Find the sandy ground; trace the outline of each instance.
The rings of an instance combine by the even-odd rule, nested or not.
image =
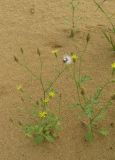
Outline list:
[[[30,92],[35,93],[35,96],[39,97],[41,93],[36,81],[31,81],[31,75],[28,73],[13,61],[13,55],[20,56],[20,47],[23,47],[28,65],[37,73],[37,67],[38,62],[36,52],[36,48],[39,47],[43,55],[46,69],[45,70],[44,76],[50,78],[53,74],[53,69],[52,67],[54,59],[51,54],[51,50],[58,45],[63,46],[59,49],[62,53],[66,53],[70,51],[75,51],[75,45],[78,49],[78,52],[83,49],[85,36],[90,32],[91,36],[91,40],[87,52],[84,56],[83,72],[91,75],[94,79],[88,86],[87,90],[92,93],[94,88],[99,84],[102,84],[105,79],[111,76],[111,69],[110,67],[111,63],[115,61],[115,55],[111,52],[110,47],[101,33],[101,29],[105,29],[109,26],[103,15],[97,11],[95,6],[91,0],[80,0],[80,6],[76,12],[76,16],[80,16],[81,18],[78,24],[79,33],[72,39],[68,38],[70,25],[65,24],[65,17],[71,18],[69,0],[61,0],[59,1],[53,0],[0,0],[0,160],[115,160],[115,128],[110,126],[110,123],[115,123],[115,102],[109,112],[108,117],[102,124],[107,124],[111,134],[108,137],[104,138],[100,136],[96,136],[94,142],[90,144],[84,141],[84,135],[85,131],[77,118],[75,111],[69,110],[63,106],[61,110],[63,121],[63,129],[60,135],[60,137],[55,144],[48,144],[48,143],[37,146],[29,139],[25,137],[19,124],[22,123],[24,124],[31,120],[31,115],[29,113],[31,106],[27,105],[23,106],[20,100],[19,95],[16,90],[16,85],[21,83]],[[63,93],[63,105],[70,101],[74,95],[71,80],[65,81],[63,77],[57,85],[61,90],[66,89]],[[106,0],[104,7],[113,14],[115,14],[115,0]],[[109,86],[104,95],[104,99],[110,96],[115,89],[115,87]]]

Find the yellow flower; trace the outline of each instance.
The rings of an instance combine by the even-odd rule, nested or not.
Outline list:
[[[47,116],[47,112],[43,111],[41,112],[39,112],[39,117],[41,118],[45,118]]]
[[[51,98],[55,97],[55,92],[54,91],[50,91],[49,94],[50,99]]]
[[[73,52],[72,57],[73,62],[76,62],[78,58],[78,56],[74,53]]]
[[[115,67],[115,63],[111,64],[111,66],[114,71]]]
[[[21,85],[19,85],[15,88],[19,91],[23,91],[23,86]]]
[[[54,49],[56,50],[52,50],[52,54],[54,54],[57,58],[57,55],[59,51],[58,49]]]
[[[45,98],[43,101],[44,104],[48,104],[49,100],[49,98]]]

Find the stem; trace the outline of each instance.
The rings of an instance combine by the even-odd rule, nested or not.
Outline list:
[[[71,1],[72,13],[72,26],[71,30],[70,37],[74,37],[74,33],[75,25],[75,11],[74,0]]]
[[[36,80],[40,80],[41,79],[37,76],[35,75],[37,74],[35,74],[29,69],[27,65],[23,64],[22,64],[18,62],[18,64],[26,69]]]
[[[90,130],[93,134],[93,129],[92,120],[90,117],[90,123],[89,121],[90,128]]]
[[[72,29],[74,33],[75,24],[74,19],[75,15],[75,11],[74,0],[72,0]]]
[[[115,32],[115,27],[111,20],[111,19],[103,9],[96,1],[97,0],[93,0],[94,2],[101,11],[105,16],[108,20],[112,27],[114,32]]]
[[[79,72],[78,70],[79,74],[79,79],[80,81],[81,74],[81,70],[82,58],[83,55],[78,56],[80,57],[79,66]],[[86,51],[88,46],[88,42],[87,42],[83,51],[84,55]],[[77,48],[76,49],[77,51]]]
[[[42,75],[43,64],[40,56],[39,55],[40,59],[40,67],[41,65],[40,70],[40,82],[42,87],[44,99],[45,101],[46,94],[43,82]],[[44,109],[45,107],[45,102],[44,104]]]
[[[38,76],[35,75],[37,74],[34,74],[26,64],[25,57],[23,53],[22,56],[23,60],[23,64],[22,64],[18,62],[18,64],[27,70],[35,79],[39,81],[40,80]],[[23,49],[21,49],[22,54],[23,52]]]
[[[61,113],[61,104],[62,96],[60,92],[59,97],[59,117]]]
[[[51,89],[51,88],[58,79],[62,74],[65,70],[66,68],[66,67],[61,71],[60,71],[56,77],[55,77],[53,81],[51,81],[50,85],[48,87],[45,91],[45,92],[49,92],[47,91]]]
[[[76,74],[76,69],[75,71],[76,67],[74,62],[74,64],[73,75],[76,86],[77,96],[78,94],[78,100],[80,104],[82,110],[85,112],[85,110],[83,106],[82,105],[79,92],[79,87],[77,83]]]
[[[82,55],[78,56],[80,57],[79,61],[79,65],[78,76],[78,80],[80,81],[81,74],[81,70],[82,60]],[[83,51],[83,53],[85,53],[87,49],[88,43],[89,42],[87,42]],[[82,96],[83,98],[86,103],[86,98],[83,94]],[[81,86],[80,85],[80,87],[81,87]]]
[[[100,115],[103,110],[103,106],[98,113],[91,119],[91,124],[94,122],[96,118]],[[105,107],[107,109],[109,107],[111,100],[109,100]]]
[[[101,94],[102,92],[105,88],[106,86],[112,83],[111,80],[108,80],[103,86],[102,88],[101,86]],[[103,109],[103,106],[98,113],[93,117],[91,121],[92,121],[92,124],[96,118],[100,115]],[[107,108],[108,106],[111,101],[112,100],[109,100],[106,106]]]

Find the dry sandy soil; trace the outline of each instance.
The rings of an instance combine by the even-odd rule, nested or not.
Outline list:
[[[34,144],[32,140],[28,139],[23,133],[20,126],[21,123],[25,124],[29,121],[32,122],[31,114],[29,114],[31,107],[29,104],[23,105],[20,99],[19,93],[16,92],[16,84],[23,84],[24,88],[38,98],[42,92],[36,81],[32,80],[30,74],[28,73],[13,61],[13,55],[20,56],[20,47],[24,48],[27,63],[36,74],[38,61],[36,53],[36,48],[39,47],[43,55],[45,64],[44,67],[45,68],[44,77],[50,79],[53,75],[53,67],[54,59],[50,52],[57,46],[61,46],[60,50],[63,54],[71,51],[75,51],[75,45],[78,49],[78,53],[83,49],[85,36],[90,32],[91,40],[87,52],[84,56],[83,72],[91,75],[93,79],[90,84],[88,82],[87,90],[93,94],[95,86],[103,84],[104,81],[111,76],[111,65],[115,60],[115,56],[110,49],[110,47],[103,35],[101,30],[108,27],[108,23],[104,16],[98,11],[96,11],[96,6],[94,5],[92,0],[80,0],[80,4],[78,9],[76,12],[76,16],[80,16],[81,18],[78,24],[79,31],[73,39],[68,37],[69,33],[70,25],[65,24],[65,17],[71,18],[71,10],[69,4],[69,0],[9,0],[0,0],[0,160],[115,160],[115,126],[111,127],[110,124],[115,122],[115,102],[109,111],[107,119],[101,123],[108,126],[111,134],[105,138],[97,135],[93,143],[89,143],[85,142],[84,137],[85,130],[81,125],[76,115],[75,110],[68,110],[64,105],[65,104],[72,100],[74,94],[72,85],[69,79],[65,81],[63,76],[57,85],[63,91],[63,106],[61,110],[63,121],[62,123],[63,127],[60,137],[55,144],[50,144],[46,143],[38,146]],[[104,4],[105,9],[115,15],[115,0],[106,0]],[[110,86],[104,94],[104,99],[111,96],[112,93],[115,89],[115,87]]]

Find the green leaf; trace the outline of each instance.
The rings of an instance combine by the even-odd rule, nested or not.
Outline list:
[[[106,105],[101,108],[97,114],[94,119],[95,122],[101,120],[105,117],[105,115],[109,108],[112,104],[111,100],[109,100]]]
[[[51,143],[54,143],[55,142],[55,138],[53,136],[49,135],[48,135],[44,137],[46,138],[46,140]]]
[[[115,83],[115,80],[110,81],[113,83]]]
[[[39,134],[41,134],[44,128],[43,129],[43,125],[35,125],[34,128],[34,133]]]
[[[102,88],[97,88],[96,92],[94,96],[95,99],[99,98],[100,95],[102,91]]]
[[[88,131],[85,136],[85,137],[88,142],[92,142],[94,137],[92,132],[90,131]]]
[[[83,83],[87,82],[88,81],[93,79],[89,76],[85,75],[83,77],[82,75],[77,83],[80,85]]]
[[[36,144],[40,144],[44,142],[44,137],[42,135],[38,135],[34,137],[34,140]]]
[[[25,126],[24,129],[25,135],[28,135],[26,136],[31,137],[34,131],[34,127],[32,126]]]
[[[80,108],[81,105],[78,103],[74,103],[68,106],[70,108]]]
[[[101,128],[99,132],[101,135],[106,136],[110,133],[109,132],[106,128]]]
[[[62,129],[61,128],[60,123],[55,126],[55,131],[58,132]]]
[[[68,17],[64,17],[64,20],[65,24],[69,25],[67,24],[69,24],[69,20]]]
[[[33,117],[37,117],[38,116],[38,112],[34,109],[32,111],[32,115]]]
[[[93,97],[87,102],[87,106],[88,105],[92,106],[93,109],[93,106],[99,104],[99,99],[101,95],[102,89],[103,88],[97,88],[95,93]]]
[[[87,106],[87,109],[84,110],[87,112],[85,112],[88,117],[91,118],[92,118],[94,112],[92,107],[91,106]]]
[[[94,120],[94,122],[97,122],[101,120],[104,120],[106,116],[106,113],[104,112],[102,112],[96,116]]]

